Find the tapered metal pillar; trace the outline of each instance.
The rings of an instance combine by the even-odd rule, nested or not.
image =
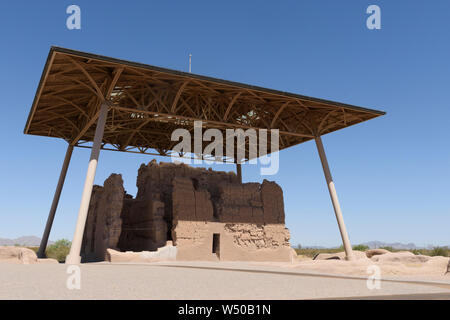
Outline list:
[[[80,254],[86,220],[96,171],[105,126],[108,110],[108,104],[102,103],[100,112],[95,132],[94,140],[84,186],[78,216],[77,222],[71,247],[69,254],[66,258],[66,264],[78,264],[81,262],[81,258]]]
[[[242,184],[242,170],[241,165],[240,163],[236,163],[236,171],[238,179]]]
[[[317,136],[315,139],[316,144],[321,161],[324,173],[328,188],[335,213],[338,224],[346,255],[347,260],[353,260],[354,258],[352,249],[346,229],[343,218],[338,198],[332,177],[330,171],[328,163],[322,142],[321,137]]]
[[[39,249],[37,253],[38,258],[46,258],[45,252],[48,241],[49,236],[52,226],[59,201],[61,193],[65,180],[66,175],[70,161],[73,150],[73,147],[70,143],[67,148],[64,160],[57,185],[54,195],[52,203],[45,228],[40,244]]]

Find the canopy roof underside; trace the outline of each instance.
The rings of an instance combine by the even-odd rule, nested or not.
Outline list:
[[[56,47],[52,47],[50,51],[24,131],[25,134],[62,138],[75,146],[89,146],[93,139],[101,104],[106,101],[110,108],[105,127],[102,149],[165,155],[169,155],[178,141],[171,141],[171,133],[178,128],[193,130],[193,121],[202,120],[203,128],[231,129],[279,129],[279,150],[313,139],[316,136],[328,133],[383,115],[385,112],[233,82],[126,61]]]

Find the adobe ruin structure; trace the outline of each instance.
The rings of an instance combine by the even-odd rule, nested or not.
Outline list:
[[[285,218],[282,189],[276,183],[265,180],[261,183],[241,183],[234,172],[223,172],[191,167],[185,164],[163,163],[158,164],[153,160],[147,165],[142,164],[138,171],[137,184],[138,191],[135,198],[125,193],[121,175],[113,174],[105,181],[103,187],[94,186],[83,240],[82,253],[83,262],[111,260],[107,253],[108,248],[123,252],[130,251],[138,252],[147,251],[155,251],[169,244],[176,247],[175,260],[270,261],[292,261],[292,252],[289,242],[289,232],[285,225]]]
[[[148,65],[57,47],[51,47],[24,130],[28,134],[64,139],[68,143],[66,153],[38,253],[39,258],[45,256],[45,251],[73,150],[77,148],[90,148],[91,152],[70,252],[66,260],[66,264],[78,264],[82,260],[80,256],[96,171],[101,150],[106,150],[163,156],[178,156],[170,134],[177,129],[192,130],[198,120],[205,129],[217,129],[223,133],[228,129],[252,129],[258,133],[278,130],[280,150],[313,140],[316,144],[347,259],[353,259],[352,249],[321,137],[326,134],[384,115],[385,112],[352,105],[230,81]],[[219,161],[235,163],[238,177],[241,182],[241,163],[251,160],[251,153],[246,145],[244,158],[232,157],[222,157]],[[271,141],[257,142],[257,150],[271,150]],[[200,154],[191,155],[200,159],[215,156],[204,151]]]

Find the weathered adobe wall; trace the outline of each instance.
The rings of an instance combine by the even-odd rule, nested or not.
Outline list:
[[[265,261],[290,261],[289,231],[284,227],[284,210],[282,189],[275,183],[264,180],[263,184],[255,183],[240,184],[235,173],[218,172],[201,168],[195,168],[185,165],[152,161],[147,165],[140,165],[137,181],[138,192],[135,200],[123,191],[123,182],[120,175],[113,175],[105,181],[104,187],[95,186],[90,204],[83,248],[85,261],[103,260],[107,247],[123,251],[153,251],[165,245],[167,240],[172,240],[177,249],[177,260],[242,260]],[[219,252],[213,253],[213,234],[220,235]]]
[[[218,197],[213,205],[208,189],[195,186],[191,179],[176,177],[173,181],[173,221],[172,238],[178,249],[177,260],[212,260],[285,261],[291,261],[291,251],[289,243],[289,232],[284,223],[284,208],[281,188],[275,183],[264,180],[263,184],[255,183],[248,183],[244,184],[220,182],[218,186]],[[213,241],[213,234],[220,235],[219,239],[220,245],[217,253],[212,253]]]
[[[215,261],[219,260],[224,261],[282,261],[289,262],[292,258],[292,253],[289,244],[289,232],[283,225],[260,225],[238,224],[226,224],[218,222],[199,222],[183,221],[177,225],[176,230],[178,235],[177,242],[177,260],[185,260],[189,261],[198,260]],[[213,234],[220,234],[220,250],[218,254],[212,253]],[[246,238],[240,241],[239,237]]]
[[[103,261],[105,257],[106,248],[117,248],[118,243],[122,228],[122,220],[120,217],[123,206],[123,200],[125,193],[123,186],[123,181],[120,174],[113,174],[105,180],[103,187],[98,186],[94,186],[91,198],[86,225],[84,233],[82,248],[83,261]]]
[[[172,203],[173,181],[175,177],[190,179],[196,186],[197,189],[208,190],[212,198],[218,198],[219,194],[218,186],[223,182],[230,183],[239,183],[236,175],[232,172],[221,172],[203,168],[195,168],[184,164],[164,163],[159,164],[154,160],[147,165],[142,164],[138,171],[137,184],[138,192],[136,198],[140,199],[144,197],[149,193],[158,194],[165,207],[164,212],[164,216],[169,225],[172,221]]]

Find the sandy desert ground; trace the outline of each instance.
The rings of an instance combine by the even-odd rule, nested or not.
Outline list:
[[[81,275],[81,288],[69,290],[66,285],[68,277],[66,264],[18,264],[0,263],[0,299],[271,299],[305,299],[377,297],[382,298],[412,298],[450,299],[450,276],[428,275],[429,276],[382,274],[381,288],[369,290],[367,286],[367,275],[350,275],[344,271],[351,269],[354,261],[321,261],[322,269],[310,267],[312,262],[276,263],[212,262],[160,262],[141,264],[125,264],[97,263],[80,265]],[[358,264],[357,268],[363,271],[363,266]],[[326,267],[334,273],[324,272]]]

